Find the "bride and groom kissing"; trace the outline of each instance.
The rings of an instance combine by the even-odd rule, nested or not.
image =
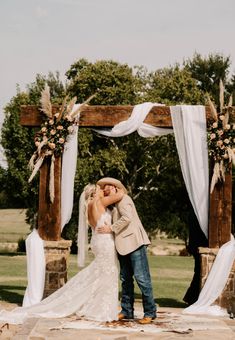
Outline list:
[[[10,312],[0,311],[0,320],[11,323],[21,323],[30,317],[39,317],[58,318],[65,317],[75,314],[80,318],[97,321],[106,321],[134,319],[134,278],[141,290],[144,315],[138,322],[146,325],[156,318],[156,306],[154,300],[146,249],[150,242],[146,232],[143,227],[138,215],[133,201],[127,194],[127,190],[119,180],[109,177],[100,179],[96,184],[88,184],[81,195],[79,213],[79,233],[84,235],[80,239],[85,240],[84,234],[88,231],[88,224],[92,229],[91,248],[95,258],[89,265],[79,272],[62,287],[38,304],[28,307],[19,307]],[[122,286],[121,301],[121,310],[118,314],[118,280],[119,270],[118,261],[120,265],[120,277]],[[86,245],[80,243],[81,249],[85,252]],[[80,226],[81,216],[85,222]]]

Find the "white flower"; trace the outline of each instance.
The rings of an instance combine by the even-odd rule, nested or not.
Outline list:
[[[231,126],[229,125],[231,124],[226,124],[225,129],[229,130]]]
[[[43,132],[43,133],[47,131],[47,128],[46,127],[42,127],[41,132]]]
[[[52,129],[50,132],[51,135],[55,135],[56,134],[56,130]]]
[[[214,127],[212,128],[217,128],[218,126],[217,122],[214,122],[212,126]]]
[[[57,128],[59,130],[63,130],[63,126],[62,125],[58,125]]]
[[[222,122],[225,118],[225,116],[224,115],[220,115],[220,117],[219,117]]]
[[[51,119],[51,121],[50,119],[48,123],[51,125],[55,124],[54,123],[54,120]]]
[[[223,135],[224,131],[223,133],[223,130],[218,130],[218,134],[219,136]]]
[[[59,117],[59,112],[58,112],[53,115],[57,118]]]
[[[227,153],[226,152],[223,156],[224,159],[228,159],[229,157]]]
[[[229,144],[229,142],[230,142],[228,138],[227,137],[224,141],[225,144]]]

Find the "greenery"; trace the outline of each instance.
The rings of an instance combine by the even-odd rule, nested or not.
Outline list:
[[[33,83],[29,84],[26,91],[22,91],[17,86],[17,92],[5,108],[5,119],[2,131],[2,138],[1,143],[4,148],[8,164],[8,170],[0,169],[0,206],[9,207],[27,207],[27,220],[31,227],[35,226],[37,218],[38,196],[38,178],[28,185],[29,172],[27,165],[34,150],[34,142],[35,130],[22,127],[19,123],[20,106],[24,104],[39,104],[42,89],[47,82],[51,90],[51,101],[60,104],[66,93],[71,97],[77,96],[78,102],[82,102],[95,93],[98,94],[91,100],[90,105],[132,105],[145,101],[161,102],[167,104],[205,104],[204,91],[208,92],[211,96],[218,94],[218,79],[222,78],[227,92],[233,92],[235,88],[235,75],[228,79],[230,58],[217,54],[203,57],[197,53],[191,60],[184,61],[183,65],[177,64],[151,72],[142,66],[131,67],[111,60],[92,63],[85,59],[81,59],[75,62],[66,73],[67,83],[63,85],[58,74],[51,73],[47,76],[38,75]],[[120,179],[128,189],[135,202],[139,213],[144,225],[150,236],[159,231],[164,231],[173,237],[178,236],[187,244],[188,236],[188,227],[191,222],[192,210],[182,177],[174,137],[167,136],[145,139],[140,137],[135,133],[126,137],[118,138],[106,138],[89,129],[79,129],[79,154],[75,181],[74,204],[72,219],[64,229],[62,237],[74,240],[74,249],[76,240],[78,207],[78,200],[84,186],[89,182],[94,182],[102,176],[111,176]]]
[[[153,284],[154,294],[157,303],[161,306],[180,307],[184,307],[185,305],[182,299],[189,284],[193,273],[193,259],[190,257],[168,256],[149,256],[149,261]],[[21,304],[23,299],[23,297],[27,282],[26,277],[26,257],[18,254],[12,255],[11,256],[7,255],[0,255],[1,266],[0,269],[1,284],[0,299],[7,302]],[[69,273],[70,278],[77,273],[76,256],[70,256]],[[140,292],[136,286],[136,296],[137,302],[141,297]],[[88,263],[92,257],[91,255]]]

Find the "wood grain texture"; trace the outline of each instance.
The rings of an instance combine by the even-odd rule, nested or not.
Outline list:
[[[112,127],[118,123],[127,120],[130,116],[133,110],[133,106],[88,106],[83,109],[80,115],[80,127]],[[161,107],[163,106],[157,106],[152,108],[152,109],[146,118],[144,122],[151,125],[161,127],[172,127],[172,123],[169,106]],[[40,126],[43,121],[45,115],[40,111],[38,106],[30,105],[21,107],[20,121],[21,125],[26,126]],[[209,121],[212,119],[210,109],[207,105],[206,110],[207,120]],[[53,112],[57,112],[58,106],[53,105]]]
[[[53,241],[57,241],[61,239],[61,157],[57,157],[55,160],[55,198],[53,203],[50,202],[49,195],[49,187],[50,165],[50,158],[45,159],[42,166],[40,170],[40,176],[39,199],[38,224],[38,230],[40,237],[44,240]]]
[[[219,182],[215,187],[210,197],[209,223],[209,247],[212,248],[220,247],[227,242],[230,241],[231,236],[232,222],[232,170],[230,169],[229,173],[226,174],[224,183]]]

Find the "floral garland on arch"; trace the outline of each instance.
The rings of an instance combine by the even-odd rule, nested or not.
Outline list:
[[[220,81],[220,112],[217,111],[213,103],[208,96],[208,100],[214,121],[208,129],[208,143],[209,155],[214,161],[214,165],[210,188],[210,192],[212,193],[217,182],[220,181],[222,182],[225,181],[225,174],[228,170],[231,164],[235,165],[235,124],[229,123],[229,118],[234,110],[232,106],[232,96],[230,96],[228,104],[224,106],[224,87],[222,81]]]
[[[78,125],[80,113],[83,108],[94,96],[89,97],[85,102],[79,105],[77,109],[73,110],[77,97],[75,97],[68,102],[68,97],[65,97],[62,104],[54,114],[50,97],[50,87],[46,84],[44,89],[41,94],[40,105],[41,103],[41,110],[45,115],[46,120],[42,123],[40,131],[36,133],[34,140],[35,145],[37,149],[33,154],[29,162],[29,167],[32,172],[28,182],[31,182],[39,170],[45,157],[50,157],[51,161],[50,168],[50,176],[49,185],[50,201],[54,203],[54,167],[55,157],[61,156],[64,150],[65,144],[69,137],[74,131],[74,126]]]

